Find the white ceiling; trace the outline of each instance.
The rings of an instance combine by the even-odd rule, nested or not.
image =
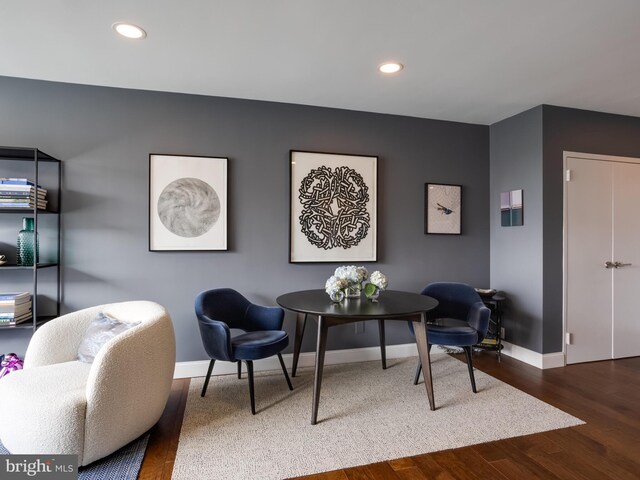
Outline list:
[[[276,101],[485,124],[495,122],[543,103],[640,116],[640,0],[185,0],[35,0],[3,1],[0,5],[0,75],[76,83]],[[144,41],[129,41],[113,34],[111,23],[127,19],[144,27],[149,35]],[[406,68],[396,76],[382,76],[375,67],[390,58],[402,62]]]

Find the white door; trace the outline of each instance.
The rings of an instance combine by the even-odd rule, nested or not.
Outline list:
[[[567,165],[570,175],[566,190],[566,331],[572,336],[566,350],[568,364],[640,355],[640,317],[637,305],[640,295],[640,163],[628,163],[582,158],[567,157]]]
[[[613,172],[613,209],[614,213],[613,228],[613,260],[621,265],[613,271],[613,358],[620,358],[640,355],[640,197],[640,164],[616,163]]]

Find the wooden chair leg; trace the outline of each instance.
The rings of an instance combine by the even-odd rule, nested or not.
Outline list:
[[[278,353],[277,355],[282,369],[288,385],[290,391],[294,390],[293,389],[285,364],[282,357],[281,353]]]
[[[241,379],[242,369],[242,365],[241,361],[238,361],[237,364],[237,373],[238,379]]]
[[[211,359],[210,362],[207,373],[206,377],[201,394],[201,398],[205,396],[209,381],[215,362],[215,359]]]
[[[255,401],[254,386],[253,363],[252,361],[246,361],[247,367],[249,386],[250,400],[251,408],[251,412],[254,416],[256,412],[255,409]]]
[[[477,393],[475,380],[472,359],[472,347],[468,346],[463,348],[466,356],[468,367],[470,379],[471,380],[472,390],[475,393]]]
[[[420,373],[421,375],[422,366],[420,362],[420,360],[418,360],[418,364],[416,370],[414,381],[414,385],[417,385],[419,381]],[[430,352],[432,344],[428,344],[428,351]]]

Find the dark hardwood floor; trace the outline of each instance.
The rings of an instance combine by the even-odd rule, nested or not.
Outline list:
[[[543,371],[504,356],[501,364],[497,362],[494,353],[482,352],[474,355],[474,363],[477,368],[517,388],[584,420],[586,425],[498,441],[303,477],[306,480],[375,480],[382,479],[403,480],[530,479],[609,480],[640,479],[640,357],[575,365]],[[170,479],[190,380],[176,380],[164,415],[153,429],[139,478],[144,479]],[[437,377],[434,384],[437,401]]]

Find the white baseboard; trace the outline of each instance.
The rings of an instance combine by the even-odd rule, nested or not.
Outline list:
[[[380,360],[380,347],[367,347],[363,348],[327,351],[325,355],[325,365],[352,363],[376,360]],[[182,362],[175,363],[174,379],[206,376],[209,360]],[[412,357],[417,355],[416,343],[411,344],[391,345],[386,346],[386,353],[387,359]],[[276,356],[268,358],[254,362],[254,371],[264,371],[281,369]],[[221,375],[234,374],[238,371],[235,363],[220,361],[215,364],[213,375]],[[302,352],[299,358],[298,367],[311,367],[315,365],[315,352]],[[290,369],[292,364],[292,354],[284,354],[283,358],[287,367]],[[438,352],[434,348],[432,354]]]
[[[523,362],[541,369],[545,369],[556,368],[565,366],[565,358],[563,352],[557,352],[546,354],[535,352],[526,348],[503,341],[504,348],[502,351],[503,354]]]
[[[503,342],[504,347],[503,354],[541,369],[557,368],[565,365],[563,352],[541,354],[507,342]],[[342,364],[378,360],[380,359],[380,347],[367,347],[363,348],[327,351],[325,355],[325,365]],[[200,377],[205,376],[209,365],[209,360],[202,360],[198,361],[176,362],[174,374],[174,379]],[[410,344],[392,345],[386,347],[387,359],[412,357],[417,355],[417,348],[415,343]],[[254,371],[258,372],[281,369],[276,356],[254,362]],[[216,364],[212,375],[221,375],[236,374],[237,368],[234,363],[221,361]],[[302,352],[299,358],[298,367],[313,367],[315,363],[315,352]],[[287,367],[290,369],[292,364],[292,354],[284,354],[283,358]],[[432,354],[439,353],[439,347],[435,345]]]

